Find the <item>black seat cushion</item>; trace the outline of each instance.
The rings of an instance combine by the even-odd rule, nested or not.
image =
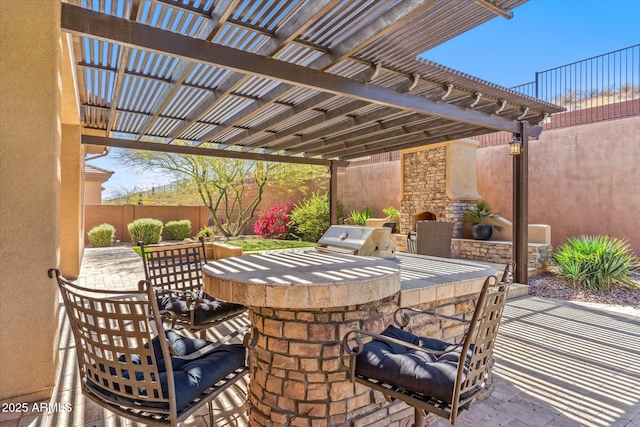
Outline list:
[[[188,405],[196,397],[235,370],[245,366],[245,357],[246,351],[244,346],[240,344],[223,345],[202,357],[194,360],[185,360],[175,357],[170,357],[174,373],[177,407],[179,411]],[[211,343],[207,340],[186,338],[172,331],[167,331],[167,338],[177,353],[182,356],[192,353]],[[153,347],[160,374],[160,379],[164,393],[168,393],[166,378],[166,368],[159,343],[156,337],[153,343]]]
[[[232,316],[242,312],[247,309],[241,305],[220,300],[209,296],[201,290],[195,292],[200,299],[200,303],[198,307],[194,312],[194,321],[195,325],[201,325],[209,323]],[[174,312],[183,320],[189,320],[190,316],[187,300],[189,293],[184,293],[178,298],[169,296],[165,296],[158,298],[158,305],[161,310],[168,310]]]
[[[245,347],[239,343],[229,345],[222,345],[198,359],[192,360],[186,360],[171,356],[176,397],[177,412],[179,412],[188,406],[195,398],[234,371],[245,366]],[[180,357],[189,354],[211,344],[208,340],[186,338],[172,331],[166,331],[166,337]],[[168,386],[165,362],[157,336],[152,341],[153,351],[157,366],[164,398],[168,397]],[[97,386],[93,385],[103,394],[110,396],[115,400],[127,405],[136,405],[168,409],[166,404],[151,404],[132,397],[131,399],[110,392]],[[130,357],[133,364],[140,364],[140,356],[135,354]],[[135,372],[136,379],[141,381],[145,379],[141,372]],[[125,394],[131,394],[130,386],[124,386]],[[130,374],[124,370],[121,375],[125,378],[130,378]],[[142,386],[138,392],[146,396],[146,390]],[[114,368],[110,368],[111,375],[117,376]],[[126,356],[120,356],[120,361],[124,362]],[[104,366],[100,365],[100,370],[105,373]],[[114,386],[118,384],[118,379],[114,379]]]
[[[362,353],[357,356],[356,365],[356,374],[368,378],[373,378],[399,387],[409,391],[421,393],[447,403],[451,403],[461,349],[457,349],[440,357],[428,353],[407,348],[403,346],[375,339],[364,345]],[[444,351],[456,346],[436,339],[419,337],[390,325],[381,335],[401,340],[420,347],[437,351]]]

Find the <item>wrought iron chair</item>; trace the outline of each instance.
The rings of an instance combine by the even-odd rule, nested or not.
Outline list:
[[[247,308],[241,305],[224,301],[208,296],[202,289],[202,267],[206,262],[205,248],[203,239],[197,242],[191,242],[168,245],[145,245],[139,242],[143,261],[146,279],[151,283],[155,291],[160,309],[174,312],[177,317],[177,322],[191,332],[200,332],[200,338],[205,338],[207,329],[226,321],[244,312]]]
[[[350,355],[351,380],[379,391],[389,400],[401,400],[415,408],[415,427],[424,427],[427,413],[446,418],[454,425],[475,400],[492,389],[490,378],[494,345],[506,300],[508,289],[513,280],[514,263],[510,261],[500,281],[496,276],[490,276],[485,280],[463,342],[459,344],[452,344],[435,339],[419,337],[390,325],[381,335],[359,330],[350,331],[343,339],[343,348]],[[408,308],[401,308],[394,315],[397,324],[403,329],[409,322],[407,311],[426,312]],[[363,345],[362,336],[370,336],[374,339]],[[425,312],[448,319],[462,320],[454,317]],[[461,355],[465,355],[463,363],[459,363]],[[351,348],[354,339],[358,347]]]
[[[174,426],[183,421],[205,404],[209,407],[209,425],[214,425],[212,401],[222,392],[239,381],[251,368],[251,350],[257,342],[257,333],[255,329],[244,337],[244,344],[216,344],[200,339],[188,339],[171,330],[165,330],[152,286],[146,281],[140,281],[138,291],[93,290],[80,287],[63,278],[57,269],[50,269],[48,275],[57,280],[76,345],[76,352],[83,393],[86,397],[116,414],[147,425],[167,425]]]
[[[407,235],[407,252],[411,254],[415,254],[416,252],[416,245],[417,233],[414,231],[410,231]]]

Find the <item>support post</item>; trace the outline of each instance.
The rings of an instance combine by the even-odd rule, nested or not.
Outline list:
[[[520,132],[518,136],[521,138],[522,148],[521,155],[513,155],[513,215],[514,219],[513,226],[513,253],[516,264],[515,281],[519,283],[526,284],[528,279],[528,150],[528,123],[524,122],[519,122]]]
[[[330,175],[329,186],[329,199],[330,221],[330,225],[334,225],[338,223],[337,208],[337,172],[338,166],[335,161],[331,161],[329,168]]]

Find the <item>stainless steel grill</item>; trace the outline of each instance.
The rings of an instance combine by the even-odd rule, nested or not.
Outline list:
[[[391,239],[391,228],[385,227],[375,227],[335,225],[330,227],[318,241],[316,249],[318,252],[331,253],[351,254],[363,256],[378,256],[388,258],[395,257],[395,244]]]

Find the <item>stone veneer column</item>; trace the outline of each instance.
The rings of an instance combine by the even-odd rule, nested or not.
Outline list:
[[[410,228],[411,216],[421,212],[430,212],[436,215],[437,220],[454,222],[454,228],[453,237],[460,239],[463,235],[463,219],[464,211],[475,204],[475,200],[480,199],[477,190],[476,153],[478,142],[473,140],[457,140],[402,152],[402,176],[403,196],[401,202],[401,229],[406,230]]]
[[[376,409],[368,407],[373,402],[370,388],[352,384],[349,380],[347,359],[342,357],[340,340],[349,330],[358,329],[380,332],[391,322],[391,315],[398,307],[398,294],[384,300],[354,306],[334,307],[317,311],[258,308],[251,309],[250,320],[260,330],[262,343],[255,351],[255,373],[253,377],[249,395],[250,425],[255,426],[330,426],[349,425],[350,420]]]

